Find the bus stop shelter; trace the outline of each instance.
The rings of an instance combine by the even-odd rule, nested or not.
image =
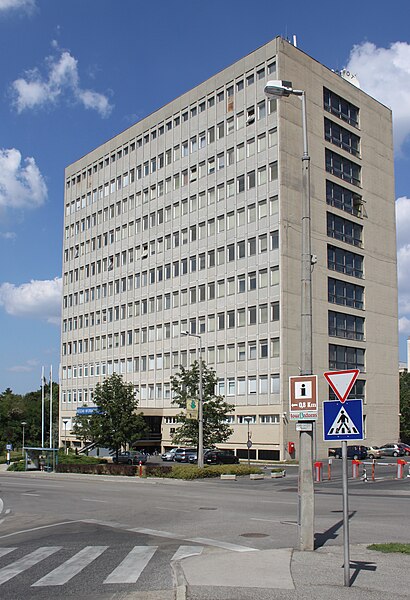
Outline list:
[[[29,461],[32,466],[31,468],[43,471],[53,471],[58,463],[58,448],[27,447],[23,447],[23,452],[25,463],[25,470],[28,470]]]

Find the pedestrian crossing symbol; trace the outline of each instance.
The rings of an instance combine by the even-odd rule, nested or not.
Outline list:
[[[343,403],[336,401],[327,401],[323,403],[324,441],[328,441],[337,440],[341,441],[356,440],[363,440],[363,411],[361,398],[353,400],[348,400]]]
[[[342,407],[336,417],[334,421],[332,426],[329,431],[329,435],[342,434],[346,434],[359,433],[353,422],[349,416],[346,412],[346,408]]]

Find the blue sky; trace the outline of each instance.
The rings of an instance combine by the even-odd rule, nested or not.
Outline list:
[[[363,89],[393,109],[395,129],[399,275],[400,359],[406,360],[406,340],[410,331],[410,261],[410,3],[405,0],[388,5],[380,0],[356,2],[355,6],[343,3],[260,0],[254,5],[242,0],[163,0],[147,2],[134,0],[0,0],[0,392],[9,387],[19,394],[40,387],[41,365],[58,373],[60,333],[59,324],[64,167],[169,101],[278,35],[291,38],[295,34],[301,49],[330,68],[339,69],[347,66],[357,74]]]

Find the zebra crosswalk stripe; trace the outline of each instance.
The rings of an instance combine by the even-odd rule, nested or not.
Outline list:
[[[62,564],[33,584],[32,587],[55,586],[63,585],[80,572],[102,554],[109,546],[87,546]]]
[[[202,554],[203,550],[203,546],[181,545],[172,557],[172,561],[180,560],[188,557]]]
[[[156,546],[135,546],[124,559],[104,581],[103,584],[122,583],[136,583],[143,571],[155,553],[158,547]]]
[[[61,545],[56,547],[41,547],[13,563],[0,569],[0,585],[8,581],[17,575],[30,568],[46,558],[47,558],[56,552],[61,549]]]

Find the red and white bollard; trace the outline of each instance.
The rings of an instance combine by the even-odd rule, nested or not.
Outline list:
[[[142,477],[143,471],[142,467],[142,463],[143,462],[139,461],[139,477]]]
[[[359,476],[359,467],[361,463],[359,460],[352,459],[352,478],[358,478]]]
[[[331,478],[331,472],[332,458],[329,458],[328,461],[328,479],[330,482]]]
[[[323,463],[319,461],[318,461],[314,463],[315,482],[317,483],[322,481],[322,471]]]
[[[404,476],[404,465],[406,465],[407,464],[405,460],[401,459],[397,459],[397,479],[402,479]]]

